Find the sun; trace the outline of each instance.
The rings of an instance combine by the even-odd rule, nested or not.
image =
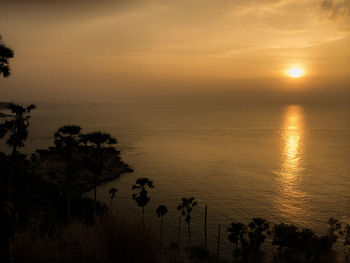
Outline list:
[[[289,69],[288,69],[287,73],[289,77],[294,78],[299,78],[303,76],[304,74],[304,72],[302,68],[298,67],[294,67]]]

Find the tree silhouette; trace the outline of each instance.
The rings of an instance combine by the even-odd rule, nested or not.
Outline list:
[[[92,155],[90,156],[93,158],[88,160],[90,169],[93,170],[94,178],[93,176],[94,194],[94,214],[96,213],[96,209],[97,189],[98,179],[101,175],[104,167],[104,154],[106,150],[107,145],[109,146],[117,144],[117,140],[111,137],[111,135],[107,133],[97,132],[91,132],[93,133],[84,134],[80,136],[80,141],[84,143],[85,147],[91,150]]]
[[[336,242],[338,237],[336,234],[336,233],[340,231],[341,227],[341,223],[338,220],[331,217],[328,221],[328,227],[327,234],[331,239],[332,242]]]
[[[337,233],[338,234],[343,235],[343,233],[341,230],[341,224],[338,220],[331,217],[328,221],[328,228],[327,232],[328,242],[327,250],[328,248],[328,253],[330,253],[335,242],[336,244],[338,237]]]
[[[135,184],[132,186],[132,190],[139,189],[140,189],[140,191],[137,196],[137,194],[133,194],[132,197],[135,201],[139,207],[142,207],[142,218],[144,221],[144,209],[150,200],[151,199],[147,196],[148,190],[147,192],[146,187],[150,188],[154,188],[153,183],[152,181],[147,178],[140,178],[138,179],[137,179]]]
[[[249,230],[248,235],[250,244],[255,251],[256,248],[256,250],[260,249],[261,244],[264,242],[267,236],[265,234],[270,235],[270,232],[267,232],[269,228],[269,224],[265,219],[259,218],[253,218],[251,223],[248,226]]]
[[[196,202],[194,197],[189,197],[191,198],[182,198],[182,202],[178,205],[177,210],[180,211],[181,211],[182,216],[184,216],[187,223],[188,227],[189,243],[191,244],[191,229],[190,225],[191,219],[191,213],[194,207],[198,205],[198,203]]]
[[[115,197],[116,193],[118,190],[115,188],[111,188],[109,191],[110,199],[111,197],[110,206],[110,210],[112,207],[112,203]]]
[[[228,239],[231,243],[235,245],[233,252],[234,257],[236,257],[240,255],[241,250],[239,247],[239,241],[240,243],[242,248],[246,242],[245,238],[244,237],[247,232],[247,228],[244,224],[240,223],[231,223],[230,227],[227,229],[228,235]]]
[[[167,207],[164,205],[160,205],[156,210],[156,212],[159,219],[160,217],[160,244],[162,244],[162,237],[163,221],[163,217],[168,211]]]
[[[72,164],[73,155],[77,150],[80,143],[80,135],[81,127],[76,125],[67,125],[58,129],[58,130],[54,135],[54,142],[58,151],[66,160],[65,184],[66,191],[67,207],[67,221],[69,222],[70,217],[71,195],[71,187],[72,175],[74,168]]]
[[[348,224],[346,224],[344,231],[345,232],[341,234],[344,236],[344,241],[343,245],[344,245],[345,258],[346,262],[350,262],[350,225]]]
[[[10,135],[6,143],[8,146],[12,147],[11,158],[12,163],[13,167],[9,175],[7,186],[7,197],[9,201],[10,199],[12,184],[13,174],[15,173],[17,158],[17,149],[25,146],[24,143],[28,136],[28,131],[30,115],[31,110],[35,109],[34,103],[26,107],[12,103],[9,103],[8,108],[14,114],[10,120],[6,120],[0,124],[0,138],[2,138],[8,134]]]
[[[5,78],[9,76],[11,72],[10,71],[9,63],[9,59],[14,57],[14,52],[8,46],[7,48],[6,42],[5,44],[2,40],[1,34],[0,37],[0,75],[3,75]]]
[[[249,242],[244,248],[245,257],[248,259],[252,262],[259,262],[261,258],[262,254],[260,248],[262,243],[264,243],[267,236],[268,235],[269,236],[272,234],[268,231],[269,227],[269,223],[264,219],[260,218],[253,218],[251,222],[251,223],[248,224],[248,230],[249,228],[248,234]]]
[[[299,232],[297,227],[296,226],[283,223],[281,223],[277,225],[274,225],[273,230],[273,237],[272,244],[273,246],[277,246],[277,252],[275,256],[275,258],[280,261],[278,262],[283,262],[287,260],[287,259],[291,259],[293,258],[293,254],[299,249],[301,243],[300,242],[300,232]],[[286,262],[291,262],[291,260],[290,260]]]

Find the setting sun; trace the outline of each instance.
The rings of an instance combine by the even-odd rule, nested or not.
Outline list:
[[[288,71],[288,76],[294,78],[298,78],[304,75],[304,73],[302,69],[298,67],[293,67],[295,68],[290,68]]]

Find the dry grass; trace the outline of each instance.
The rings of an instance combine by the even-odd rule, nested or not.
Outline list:
[[[16,263],[39,263],[43,262],[58,263],[82,262],[87,263],[132,262],[158,263],[160,261],[159,243],[152,230],[148,228],[141,222],[131,221],[118,215],[110,215],[97,220],[95,225],[89,226],[81,222],[73,222],[69,226],[62,228],[56,230],[54,235],[50,237],[46,234],[40,234],[38,226],[34,224],[29,228],[16,234],[14,241],[14,255]]]

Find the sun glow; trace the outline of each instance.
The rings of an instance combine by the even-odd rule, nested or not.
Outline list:
[[[299,78],[303,76],[304,74],[304,72],[302,68],[298,67],[294,67],[289,69],[288,68],[287,74],[289,77],[294,78]]]

